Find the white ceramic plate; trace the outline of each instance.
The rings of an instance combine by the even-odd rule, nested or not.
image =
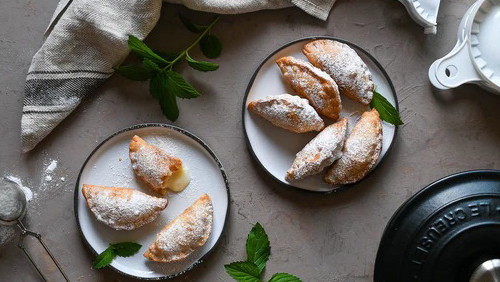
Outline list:
[[[285,181],[285,175],[296,155],[317,133],[296,134],[274,126],[266,120],[249,112],[246,107],[250,101],[263,98],[267,96],[287,93],[294,94],[293,90],[283,81],[281,72],[275,62],[279,58],[285,56],[292,56],[308,61],[301,51],[305,43],[318,39],[328,39],[340,41],[352,47],[367,65],[371,72],[378,92],[382,94],[391,104],[398,108],[395,90],[387,74],[376,60],[364,50],[353,44],[339,39],[328,37],[314,37],[302,39],[289,43],[270,54],[257,69],[248,86],[243,105],[243,124],[250,152],[257,160],[260,165],[276,180],[286,185],[311,191],[324,192],[337,190],[345,186],[332,186],[327,184],[322,180],[323,174],[314,175],[300,181],[292,182]],[[352,101],[341,95],[343,109],[341,114],[349,119],[349,131],[363,112],[370,109],[368,107]],[[396,127],[383,122],[383,147],[377,166],[387,153],[393,142],[396,132]],[[326,119],[326,123],[332,123]]]
[[[146,279],[164,279],[174,277],[187,271],[200,262],[216,245],[223,231],[228,211],[229,191],[227,179],[221,164],[215,155],[203,141],[185,130],[167,124],[142,124],[125,129],[114,134],[99,145],[90,155],[83,166],[77,181],[75,193],[75,214],[82,236],[94,253],[100,253],[106,249],[110,243],[129,241],[140,243],[142,247],[138,253],[131,257],[125,258],[118,257],[112,262],[111,267],[124,274],[135,278]],[[169,193],[167,207],[154,222],[132,231],[117,231],[97,221],[87,206],[81,190],[83,184],[133,188],[151,195],[155,195],[147,186],[135,177],[128,154],[129,142],[134,135],[138,135],[147,141],[182,159],[187,166],[191,177],[191,182],[185,190],[179,193]],[[204,193],[208,193],[212,200],[214,209],[213,229],[210,237],[204,246],[183,261],[178,263],[164,264],[152,262],[146,259],[143,254],[154,240],[158,232],[169,222],[200,197]]]

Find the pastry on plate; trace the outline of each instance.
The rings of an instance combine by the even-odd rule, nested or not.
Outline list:
[[[377,110],[373,109],[370,111],[364,112],[359,120],[354,127],[350,135],[346,141],[343,150],[343,154],[341,158],[333,164],[327,172],[323,180],[330,184],[348,184],[357,182],[364,178],[371,170],[375,165],[381,153],[383,140],[382,131],[382,123]]]
[[[315,40],[306,44],[303,48],[303,52],[312,64],[329,74],[336,82],[342,94],[353,100],[361,103],[367,105],[371,102],[373,96],[374,86],[371,73],[367,66],[355,51],[346,44],[333,40],[324,39],[320,40]]]
[[[348,122],[346,118],[341,118],[339,121],[327,127],[322,131],[304,147],[301,151],[296,154],[296,157],[291,167],[287,172],[285,179],[288,181],[293,181],[302,179],[307,176],[317,174],[323,171],[323,169],[330,165],[342,156],[342,148],[344,143]]]
[[[82,190],[88,206],[97,219],[99,221],[117,230],[132,230],[140,227],[155,220],[158,216],[167,206],[167,199],[154,197],[130,188],[114,187],[108,187],[84,184]]]
[[[334,80],[325,72],[302,60],[292,57],[282,57],[276,61],[283,75],[284,79],[296,93],[298,95],[309,100],[310,104],[318,111],[318,113],[333,120],[337,120],[342,109],[338,86]]]
[[[131,141],[129,147],[129,154],[133,169],[136,175],[147,184],[155,191],[163,195],[167,194],[167,189],[177,192],[181,191],[189,184],[190,180],[187,170],[182,161],[178,158],[167,153],[161,149],[153,145],[148,143],[138,136],[134,136]]]
[[[310,107],[308,100],[289,94],[282,94],[280,95],[269,96],[265,98],[252,101],[248,104],[248,109],[252,112],[260,116],[269,121],[274,125],[296,133],[302,133],[312,131],[319,131],[323,129],[325,125],[324,122],[311,105]]]
[[[152,261],[165,263],[183,260],[193,252],[203,246],[209,238],[212,229],[213,209],[211,198],[206,194],[204,194],[182,213],[162,229],[158,234],[154,242],[150,245],[148,250],[144,254],[145,257]]]

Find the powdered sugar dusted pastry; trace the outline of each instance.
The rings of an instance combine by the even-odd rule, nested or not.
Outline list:
[[[322,131],[313,139],[298,153],[290,169],[288,170],[285,178],[288,181],[300,180],[307,176],[320,173],[325,167],[330,166],[333,162],[341,157],[342,153],[342,148],[344,143],[348,122],[346,118],[341,118],[339,121],[327,127]]]
[[[357,182],[364,178],[375,165],[380,155],[382,148],[382,123],[377,110],[373,109],[370,111],[363,113],[360,119],[354,127],[350,135],[346,141],[343,150],[343,155],[327,172],[324,179],[327,183],[334,184],[347,184]]]
[[[213,209],[212,203],[210,197],[205,193],[192,205],[181,214],[162,229],[158,234],[155,241],[150,245],[148,250],[144,254],[145,257],[153,261],[167,263],[181,260],[185,258],[193,252],[205,244],[209,237],[212,229]]]
[[[162,210],[166,209],[167,203],[167,199],[153,197],[133,189],[117,187],[108,187],[83,184],[82,192],[89,208],[94,214],[99,221],[117,230],[132,230],[142,226],[155,220]]]
[[[337,41],[324,39],[322,40],[316,40],[306,44],[303,49],[303,52],[312,64],[329,74],[337,83],[341,93],[352,99],[361,103],[367,105],[371,102],[373,96],[374,86],[371,73],[366,65],[355,51],[346,44]]]
[[[163,195],[167,194],[167,189],[178,192],[181,191],[189,184],[190,180],[187,170],[180,159],[165,152],[161,149],[148,143],[138,136],[134,136],[131,141],[129,147],[129,154],[133,169],[137,176],[149,185],[153,189],[157,192]]]
[[[309,100],[310,104],[317,110],[319,114],[323,115],[333,120],[337,120],[342,109],[338,86],[334,80],[321,70],[302,60],[291,57],[282,57],[276,61],[281,70],[282,73],[285,80],[296,93],[298,95]]]
[[[296,133],[302,133],[312,131],[320,131],[325,127],[324,122],[317,113],[311,105],[310,107],[308,100],[288,94],[283,94],[279,95],[269,96],[265,98],[253,101],[248,104],[248,109],[253,112],[269,121],[274,125]]]

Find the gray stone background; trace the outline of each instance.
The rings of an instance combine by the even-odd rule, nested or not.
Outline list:
[[[427,69],[433,61],[447,53],[455,45],[458,22],[473,0],[442,0],[437,35],[424,35],[422,29],[411,20],[403,6],[395,0],[338,0],[327,22],[320,21],[295,8],[224,17],[214,31],[222,40],[224,47],[223,54],[217,61],[221,66],[218,71],[204,74],[184,68],[185,75],[205,93],[196,100],[180,101],[181,115],[176,124],[193,132],[206,141],[219,156],[228,173],[231,186],[231,210],[225,235],[213,254],[200,267],[172,281],[230,281],[223,268],[223,264],[245,258],[244,243],[251,225],[258,221],[265,226],[270,237],[273,253],[267,268],[267,277],[276,272],[292,272],[306,281],[372,281],[375,256],[384,227],[398,206],[426,184],[452,173],[471,169],[500,167],[500,97],[470,84],[450,91],[435,91],[427,79]],[[290,190],[275,183],[256,166],[246,149],[241,120],[241,104],[248,81],[261,60],[278,47],[294,39],[315,35],[337,36],[362,46],[378,59],[391,77],[396,89],[405,126],[400,128],[393,148],[384,164],[362,183],[342,193],[327,195]],[[73,189],[79,169],[87,156],[100,141],[119,129],[142,122],[168,122],[162,115],[156,101],[151,98],[144,83],[130,81],[114,76],[92,95],[44,141],[31,154],[21,154],[20,123],[24,80],[32,56],[41,44],[44,31],[58,0],[5,0],[0,2],[0,115],[0,173],[19,176],[37,195],[30,205],[25,222],[33,229],[41,232],[73,281],[131,281],[109,269],[97,271],[90,268],[93,257],[80,238],[73,213]],[[182,48],[192,40],[193,35],[185,31],[175,14],[180,11],[202,22],[209,19],[209,15],[191,11],[179,6],[165,5],[159,23],[146,41],[156,48],[165,50]],[[0,248],[0,281],[36,281],[38,276],[12,240]],[[52,181],[47,181],[47,167],[53,159],[57,161],[57,167],[50,175]],[[42,262],[52,272],[55,268]]]

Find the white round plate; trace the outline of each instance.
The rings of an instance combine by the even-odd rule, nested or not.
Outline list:
[[[75,195],[75,216],[83,238],[92,251],[97,254],[105,250],[109,244],[128,241],[139,243],[142,247],[138,253],[131,257],[124,258],[118,257],[113,260],[111,267],[124,274],[136,278],[153,280],[171,278],[186,272],[199,263],[216,245],[223,231],[228,212],[229,194],[228,182],[223,168],[220,162],[208,146],[196,136],[180,128],[165,124],[141,124],[120,131],[114,134],[101,143],[90,155],[85,162],[81,170],[76,184]],[[129,142],[135,134],[149,142],[180,158],[186,165],[190,174],[191,181],[184,191],[177,193],[168,193],[168,206],[155,221],[132,231],[117,231],[98,221],[88,208],[81,191],[83,184],[87,184],[118,187],[130,187],[151,195],[157,196],[145,184],[135,177],[129,158]],[[199,198],[203,193],[207,193],[212,199],[214,210],[213,227],[210,237],[204,246],[189,256],[186,260],[176,263],[163,264],[150,261],[142,256],[148,247],[155,239],[158,232],[167,224]]]
[[[398,107],[395,90],[387,74],[379,63],[369,54],[359,47],[346,41],[330,37],[312,37],[297,40],[287,44],[270,54],[257,69],[249,83],[243,105],[243,124],[249,150],[261,166],[276,180],[288,186],[318,192],[327,192],[337,190],[347,186],[329,185],[322,180],[323,174],[310,176],[300,181],[290,182],[285,180],[286,171],[290,168],[296,154],[318,133],[309,133],[299,134],[290,132],[274,126],[266,120],[249,112],[247,106],[249,102],[272,95],[287,93],[294,94],[293,90],[283,81],[281,71],[274,61],[284,56],[291,56],[308,61],[301,51],[303,46],[308,42],[318,39],[330,39],[345,43],[355,50],[371,71],[377,90],[381,94],[392,104]],[[364,106],[341,95],[343,109],[341,115],[349,119],[349,132],[363,112],[369,110],[369,106]],[[391,146],[395,136],[397,127],[383,122],[383,148],[377,164],[377,167]],[[332,121],[324,119],[328,124]]]

